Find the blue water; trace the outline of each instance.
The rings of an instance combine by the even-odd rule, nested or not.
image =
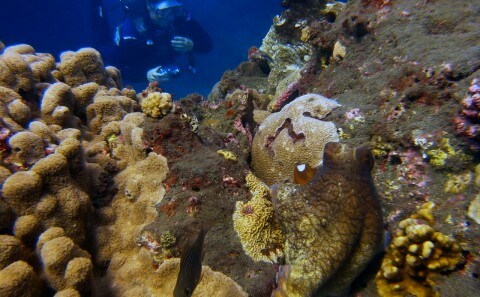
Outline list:
[[[262,40],[269,28],[275,15],[281,12],[280,0],[238,0],[234,1],[214,0],[197,1],[193,0],[184,0],[185,9],[193,15],[213,39],[214,47],[208,54],[196,56],[197,68],[197,74],[186,74],[162,85],[165,91],[173,93],[177,99],[195,91],[207,96],[212,87],[221,77],[224,71],[235,68],[240,62],[246,60],[248,49],[252,46],[260,46]],[[83,47],[90,46],[100,48],[99,43],[111,42],[111,37],[106,34],[99,34],[99,27],[96,22],[97,4],[101,0],[80,0],[76,1],[68,0],[27,0],[23,1],[2,1],[0,12],[0,40],[7,45],[22,43],[30,44],[39,52],[53,53],[58,61],[60,53],[67,50],[76,50]],[[124,85],[132,85],[137,91],[141,91],[148,83],[143,75],[131,81],[124,81]],[[152,60],[152,67],[157,66]]]

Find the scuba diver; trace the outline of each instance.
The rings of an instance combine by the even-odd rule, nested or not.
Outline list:
[[[160,82],[169,80],[186,72],[196,73],[194,55],[210,52],[212,45],[212,39],[197,22],[184,9],[183,3],[175,0],[104,0],[98,14],[102,17],[104,11],[121,9],[122,18],[117,16],[117,24],[109,27],[114,27],[113,37],[114,45],[105,50],[102,54],[107,62],[121,68],[122,76],[129,80],[137,80],[146,74],[148,81],[152,82],[156,81]],[[109,23],[114,23],[115,16],[110,16]]]

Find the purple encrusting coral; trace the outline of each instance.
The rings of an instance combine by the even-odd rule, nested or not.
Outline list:
[[[460,103],[462,107],[458,115],[455,116],[454,120],[455,128],[455,132],[459,135],[466,137],[470,142],[470,148],[475,151],[480,152],[480,83],[478,78],[474,78],[471,83],[468,89],[467,93]]]

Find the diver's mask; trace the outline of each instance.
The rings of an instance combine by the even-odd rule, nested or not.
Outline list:
[[[167,26],[173,23],[174,20],[183,13],[183,4],[177,1],[173,0],[168,0],[164,1],[159,1],[151,3],[148,5],[151,20],[156,24],[163,27]]]

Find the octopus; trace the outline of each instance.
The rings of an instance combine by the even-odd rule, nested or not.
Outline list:
[[[281,266],[277,279],[278,286],[271,296],[305,297],[310,296],[342,296],[349,292],[351,284],[377,254],[382,251],[384,238],[382,213],[371,173],[374,164],[372,152],[364,147],[354,148],[348,145],[335,142],[330,142],[325,145],[323,164],[311,179],[304,185],[289,183],[275,184],[271,189],[275,209],[285,233],[285,265]]]

